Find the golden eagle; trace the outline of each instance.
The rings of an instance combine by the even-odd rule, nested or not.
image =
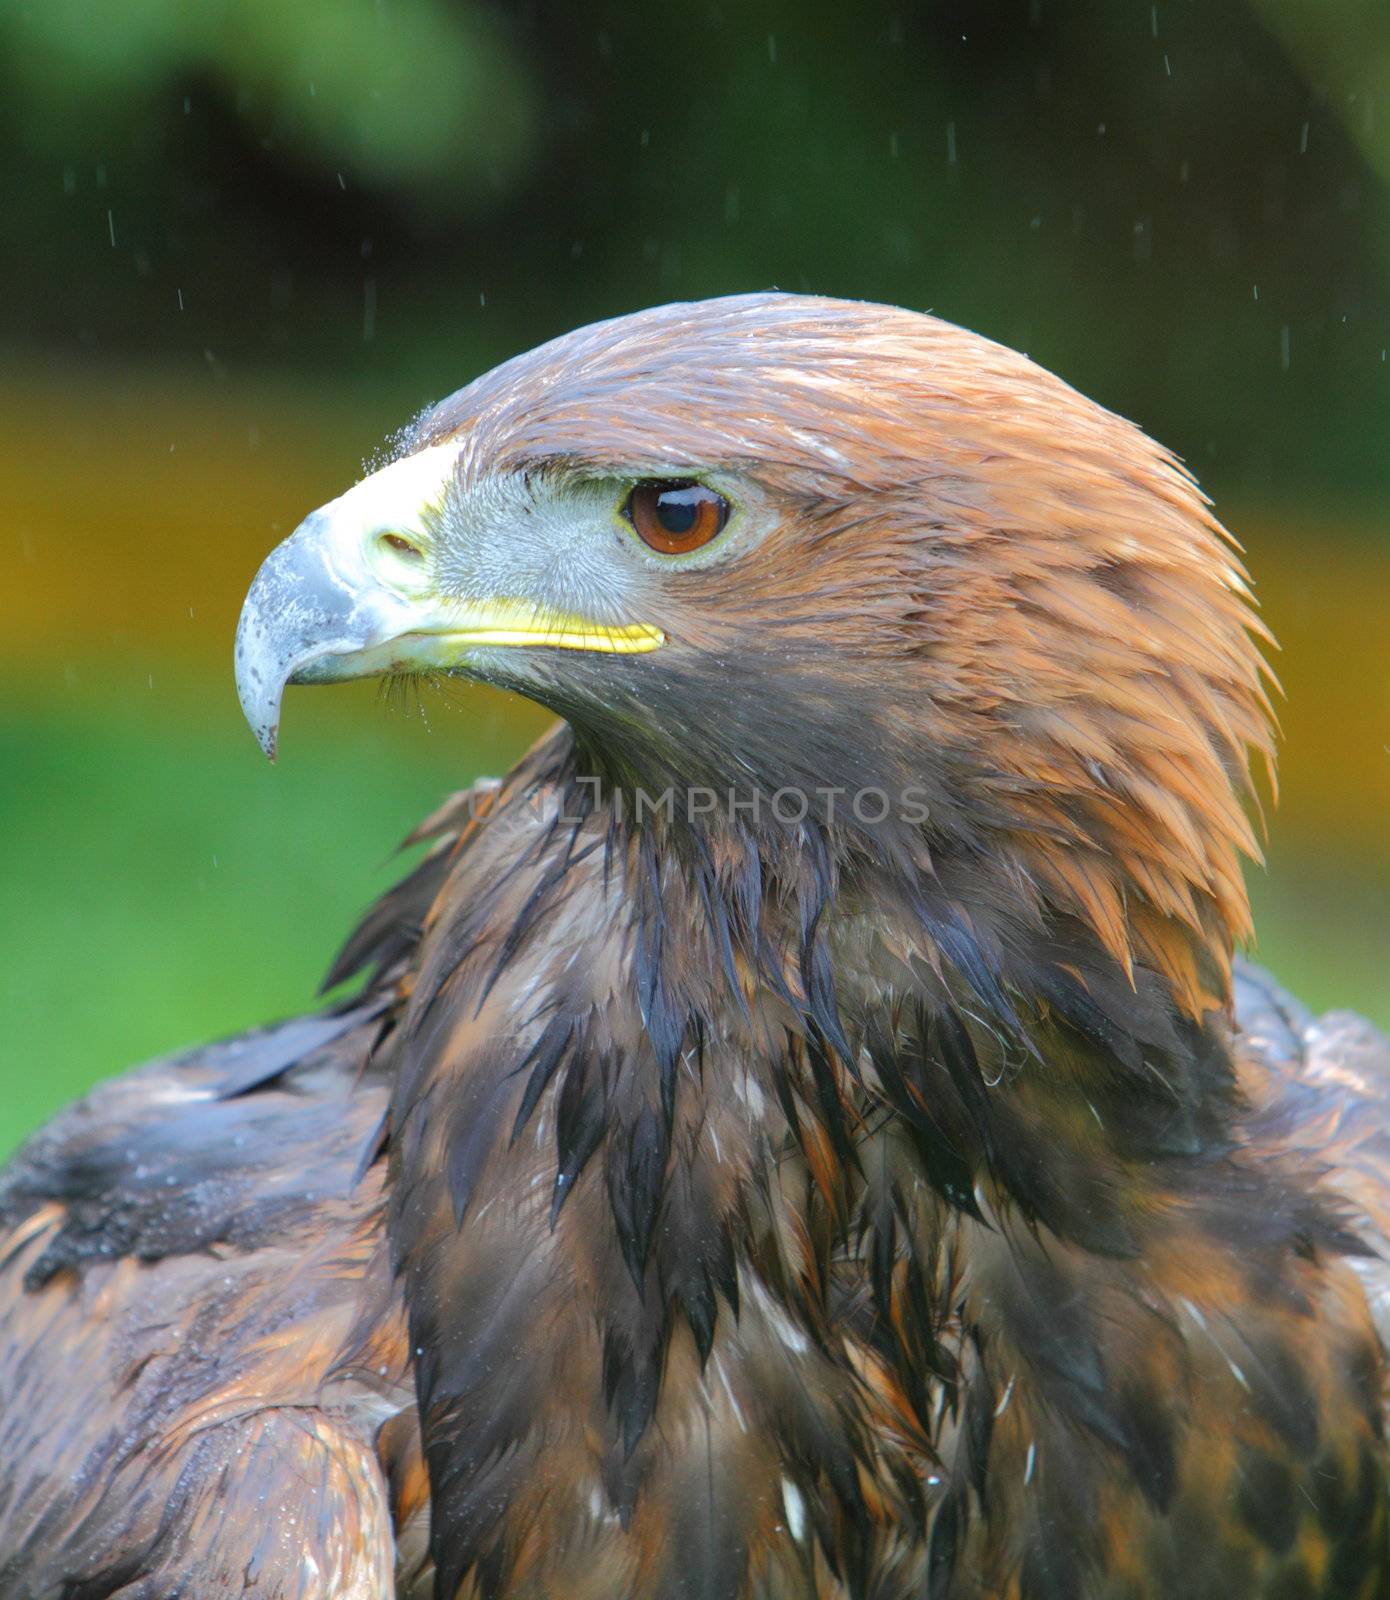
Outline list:
[[[770,293],[665,307],[579,330],[501,366],[419,417],[387,464],[308,519],[268,558],[245,601],[235,667],[247,719],[273,753],[283,685],[382,674],[463,674],[528,695],[564,719],[503,782],[461,793],[416,832],[430,851],[354,932],[328,979],[366,978],[348,1004],[148,1067],[99,1087],[23,1147],[0,1190],[0,1591],[7,1599],[522,1600],[1113,1600],[1390,1595],[1384,1327],[1390,1319],[1390,1044],[1352,1017],[1315,1019],[1232,952],[1249,931],[1239,857],[1253,855],[1250,766],[1272,752],[1260,627],[1232,544],[1175,458],[1023,357],[931,317],[865,304]]]

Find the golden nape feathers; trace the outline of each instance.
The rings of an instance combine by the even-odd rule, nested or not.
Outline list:
[[[564,719],[501,784],[463,792],[420,829],[424,861],[363,920],[329,977],[366,979],[348,1006],[117,1080],[32,1140],[5,1179],[10,1246],[0,1282],[0,1591],[25,1596],[276,1594],[752,1600],[1373,1596],[1390,1592],[1384,1353],[1373,1322],[1390,1296],[1376,1257],[1390,1213],[1390,1045],[1360,1024],[1323,1029],[1232,952],[1249,927],[1239,857],[1254,854],[1250,765],[1272,755],[1261,633],[1234,547],[1173,457],[1024,358],[927,316],[850,302],[765,294],[663,308],[571,333],[482,377],[404,430],[390,462],[305,521],[256,576],[237,637],[237,684],[256,735],[273,751],[284,685],[400,671],[458,673],[521,691]],[[275,1538],[245,1508],[291,1495],[299,1537]]]

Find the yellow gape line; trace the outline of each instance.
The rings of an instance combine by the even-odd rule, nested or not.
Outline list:
[[[540,610],[521,602],[498,600],[462,607],[456,625],[450,625],[447,615],[441,619],[439,628],[427,630],[435,637],[468,649],[480,646],[539,646],[621,654],[647,653],[665,644],[665,633],[649,624],[607,625],[577,616]]]

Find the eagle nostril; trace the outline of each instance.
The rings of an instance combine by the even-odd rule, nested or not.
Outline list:
[[[424,553],[419,547],[406,538],[395,533],[385,533],[380,536],[379,544],[403,559],[413,562],[418,562],[424,560]]]

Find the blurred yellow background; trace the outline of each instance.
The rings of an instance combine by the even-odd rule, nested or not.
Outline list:
[[[0,334],[0,490],[6,510],[0,588],[0,1147],[91,1081],[143,1056],[303,1007],[353,914],[398,870],[391,847],[447,790],[511,762],[545,722],[533,707],[479,690],[388,707],[370,687],[289,693],[279,766],[263,763],[236,707],[229,656],[237,609],[260,558],[308,509],[343,490],[390,430],[504,355],[588,319],[674,298],[774,285],[895,300],[945,315],[1024,349],[1181,451],[1242,541],[1281,654],[1285,740],[1267,871],[1251,871],[1262,959],[1318,1007],[1352,1005],[1390,1025],[1390,258],[1390,101],[1377,114],[1376,87],[1390,81],[1390,16],[1360,0],[1150,3],[673,7],[658,26],[645,7],[151,0],[107,11],[50,0],[42,8],[0,4],[0,199],[7,221]]]

